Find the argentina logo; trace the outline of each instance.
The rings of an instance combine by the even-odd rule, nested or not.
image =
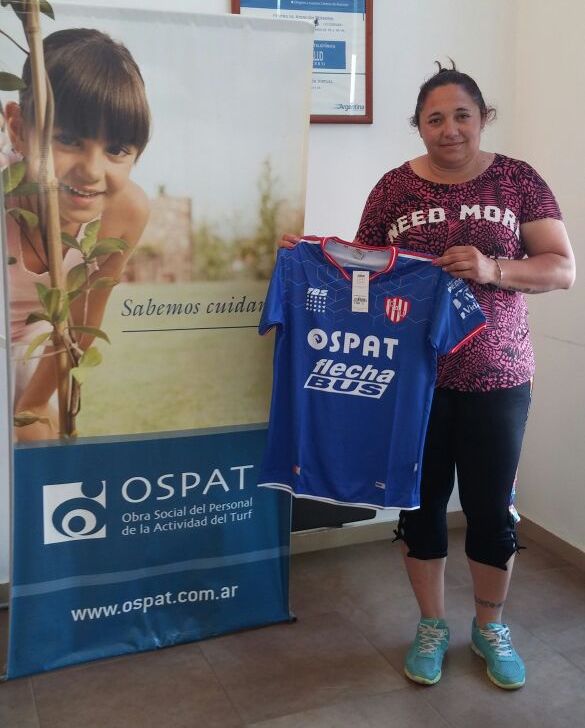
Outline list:
[[[105,512],[106,501],[105,480],[94,484],[90,484],[79,482],[48,485],[43,486],[43,508],[44,544],[51,544],[76,540],[97,539],[106,538]]]
[[[405,319],[409,312],[411,307],[410,301],[396,296],[394,297],[387,297],[385,300],[385,310],[387,318],[393,323],[398,323]]]

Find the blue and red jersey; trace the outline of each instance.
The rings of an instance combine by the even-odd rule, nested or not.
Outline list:
[[[375,249],[332,237],[303,240],[292,250],[279,251],[258,331],[262,334],[276,326],[273,388],[267,446],[258,485],[284,489],[298,496],[365,507],[414,509],[418,507],[423,447],[437,371],[437,356],[459,349],[485,326],[485,318],[464,280],[454,278],[431,264],[432,256],[402,251],[395,247]]]

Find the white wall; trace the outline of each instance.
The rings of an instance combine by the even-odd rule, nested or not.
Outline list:
[[[520,471],[519,507],[527,517],[580,549],[585,550],[585,400],[585,285],[582,268],[585,234],[585,135],[582,128],[585,115],[585,47],[583,43],[585,24],[585,3],[570,0],[518,0],[516,59],[517,70],[516,85],[517,115],[514,140],[515,153],[533,163],[553,188],[558,198],[577,257],[578,279],[572,291],[529,297],[531,324],[537,359],[533,407],[527,433]]]

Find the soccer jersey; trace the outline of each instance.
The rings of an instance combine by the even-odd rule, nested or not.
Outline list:
[[[403,252],[394,247],[374,249],[333,238],[304,240],[291,250],[280,249],[259,326],[261,335],[276,325],[273,389],[267,445],[258,485],[288,490],[298,496],[365,507],[414,509],[418,507],[422,452],[436,375],[438,355],[456,350],[485,326],[485,318],[465,282],[432,265],[430,256]]]

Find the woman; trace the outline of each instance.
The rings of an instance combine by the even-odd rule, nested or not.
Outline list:
[[[525,668],[501,619],[517,547],[512,493],[530,399],[534,362],[523,293],[536,293],[571,287],[575,274],[574,258],[557,203],[548,186],[528,164],[480,149],[481,130],[496,113],[487,107],[476,82],[466,74],[439,66],[439,71],[421,86],[412,123],[419,131],[427,153],[385,174],[369,195],[356,237],[361,243],[374,246],[394,245],[436,255],[433,263],[454,276],[466,278],[487,319],[487,328],[458,352],[441,359],[425,447],[421,489],[421,509],[401,512],[396,537],[402,540],[405,565],[421,612],[416,637],[406,656],[405,674],[420,684],[433,684],[440,680],[442,661],[450,640],[444,608],[444,575],[447,552],[446,509],[457,470],[460,499],[467,520],[466,551],[473,581],[476,613],[472,626],[472,649],[486,661],[488,677],[502,689],[515,689],[525,684]],[[298,238],[286,235],[280,245],[292,248]]]

